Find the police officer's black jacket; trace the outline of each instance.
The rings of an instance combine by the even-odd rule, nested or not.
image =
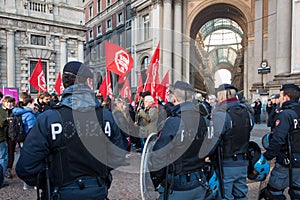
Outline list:
[[[293,165],[300,166],[300,149],[298,148],[300,143],[300,126],[299,122],[300,116],[300,106],[299,102],[293,100],[289,100],[291,101],[284,102],[281,109],[277,115],[275,123],[275,127],[273,131],[273,136],[269,143],[269,147],[264,154],[266,159],[270,160],[276,157],[278,163],[283,156],[287,156],[287,143],[288,133],[291,137],[291,148],[293,155],[298,157],[296,158],[292,158],[293,162],[294,160]]]
[[[172,167],[171,172],[175,172],[175,175],[180,174],[185,174],[193,172],[198,171],[203,168],[204,160],[200,159],[198,155],[203,141],[204,136],[207,132],[207,127],[205,119],[200,114],[198,107],[191,102],[184,102],[173,107],[173,111],[172,116],[168,118],[164,126],[161,131],[161,134],[158,140],[153,149],[154,150],[153,155],[151,159],[153,168],[158,170],[172,163]]]
[[[97,120],[96,108],[100,106],[96,102],[93,92],[87,86],[81,85],[76,85],[65,88],[61,102],[58,108],[48,110],[40,114],[34,126],[29,133],[26,139],[19,159],[16,168],[17,175],[29,185],[36,185],[39,173],[45,169],[45,158],[50,156],[50,170],[52,175],[51,179],[54,184],[64,185],[72,181],[72,179],[83,176],[93,177],[96,176],[104,177],[111,169],[123,164],[125,158],[126,150],[125,152],[127,142],[125,137],[121,134],[119,129],[109,111],[103,110],[102,130]],[[91,141],[79,139],[78,135],[88,137],[80,137]],[[88,144],[92,144],[97,149],[94,149]],[[99,153],[100,157],[97,155],[97,151],[104,151]],[[59,180],[56,179],[59,177],[64,177]],[[58,161],[60,156],[61,162]]]
[[[241,155],[246,154],[250,137],[250,133],[254,125],[253,121],[253,117],[245,104],[241,104],[236,98],[232,98],[225,101],[221,102],[215,110],[212,116],[213,134],[213,138],[218,138],[218,140],[212,149],[211,154],[216,150],[218,145],[222,146],[223,152],[223,166],[248,166],[248,160],[244,159],[237,160],[233,160],[233,156],[237,155]]]

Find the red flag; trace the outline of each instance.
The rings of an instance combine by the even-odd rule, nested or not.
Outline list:
[[[63,93],[64,88],[62,82],[61,73],[59,72],[55,83],[54,88],[59,96],[60,95]]]
[[[41,58],[40,57],[33,72],[32,73],[31,77],[29,78],[29,82],[36,90],[41,91],[47,91],[47,85],[45,79],[45,78],[42,66]]]
[[[159,43],[150,61],[149,66],[146,72],[147,77],[146,88],[145,86],[145,91],[150,91],[152,96],[155,97],[156,97],[156,86],[159,82],[159,78],[158,71],[160,56],[160,45]]]
[[[110,77],[110,73],[108,70],[107,72],[104,79],[103,80],[99,88],[99,91],[102,95],[104,99],[108,96],[112,97],[112,90]]]
[[[161,83],[157,88],[157,95],[161,97],[165,102],[168,102],[169,100],[169,70],[165,75]]]
[[[118,84],[122,84],[123,83],[127,80],[127,76],[126,75],[124,76],[119,76],[118,80]]]
[[[131,93],[131,91],[129,81],[127,78],[126,80],[121,90],[120,89],[120,94],[123,99],[127,98],[125,97],[129,98],[130,103],[132,102]]]
[[[141,93],[143,90],[143,85],[142,74],[140,70],[140,75],[138,81],[137,89],[136,94],[135,101],[138,102],[139,98],[140,91]]]
[[[112,43],[107,42],[105,43],[106,51],[106,66],[107,70],[115,73],[121,76],[122,77],[124,77],[133,67],[134,62],[132,57],[130,53],[128,52],[123,48],[119,46]]]

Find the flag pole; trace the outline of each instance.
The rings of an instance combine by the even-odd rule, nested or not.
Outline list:
[[[146,84],[145,84],[144,85],[142,92],[145,92]],[[139,102],[138,109],[141,105],[141,101],[139,99]],[[147,82],[144,82],[147,83],[149,76],[147,76],[146,81]],[[139,97],[140,97],[140,96],[139,95]]]

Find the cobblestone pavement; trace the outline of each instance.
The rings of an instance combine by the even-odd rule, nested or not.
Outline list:
[[[114,200],[137,200],[141,199],[140,193],[139,176],[139,171],[140,161],[141,155],[137,153],[132,152],[127,161],[131,165],[118,168],[118,170],[113,170],[113,180],[112,185],[109,191],[109,199]],[[0,200],[32,200],[36,199],[36,191],[32,188],[28,190],[24,191],[23,189],[23,182],[14,175],[14,179],[5,179],[10,183],[7,187],[0,189]],[[259,125],[255,125],[254,129],[251,135],[251,140],[255,141],[259,144],[261,144],[261,138],[268,130],[265,124],[261,124]],[[256,200],[258,192],[259,184],[258,182],[252,183],[248,183],[249,188],[249,192],[248,194],[249,200]]]

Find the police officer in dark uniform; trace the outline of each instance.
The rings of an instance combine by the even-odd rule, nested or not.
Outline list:
[[[272,132],[275,127],[276,116],[280,109],[280,104],[279,100],[280,96],[279,94],[276,94],[271,97],[272,105],[271,111],[270,111],[267,123],[268,128],[269,127],[271,127],[271,130]]]
[[[201,115],[199,111],[199,107],[192,102],[194,90],[190,84],[182,81],[177,81],[174,86],[171,92],[171,102],[175,105],[172,109],[172,115],[166,121],[161,131],[161,134],[154,147],[151,159],[152,168],[154,176],[153,177],[155,185],[161,184],[158,190],[160,194],[159,199],[181,199],[204,199],[207,191],[207,182],[203,172],[204,164],[204,160],[199,158],[198,154],[202,144],[204,136],[207,132],[206,120]]]
[[[213,154],[218,156],[211,156],[212,162],[218,163],[222,195],[223,199],[242,199],[246,200],[247,198],[248,187],[246,182],[248,165],[247,150],[250,137],[250,133],[254,125],[253,116],[245,104],[240,103],[236,97],[237,89],[233,84],[221,84],[217,90],[217,94],[218,104],[212,116],[212,124],[214,132],[210,135],[219,139],[215,145]]]
[[[62,79],[65,89],[62,95],[62,99],[57,107],[46,111],[40,115],[27,137],[21,152],[16,168],[17,175],[28,184],[32,186],[38,186],[43,190],[42,195],[42,199],[70,199],[74,200],[99,199],[107,199],[108,188],[111,181],[110,171],[124,163],[125,159],[127,141],[125,137],[121,134],[110,112],[106,110],[102,110],[95,97],[92,90],[87,85],[87,79],[94,76],[87,66],[80,62],[73,61],[68,63],[64,66]]]
[[[289,194],[292,200],[300,200],[300,151],[299,147],[300,141],[300,105],[299,103],[300,91],[299,87],[293,84],[284,84],[280,91],[280,110],[276,117],[275,126],[272,139],[269,142],[269,146],[263,156],[268,160],[276,158],[275,166],[273,169],[266,189],[262,190],[261,197],[272,200],[282,200],[287,199],[283,193],[285,188],[289,187]]]

